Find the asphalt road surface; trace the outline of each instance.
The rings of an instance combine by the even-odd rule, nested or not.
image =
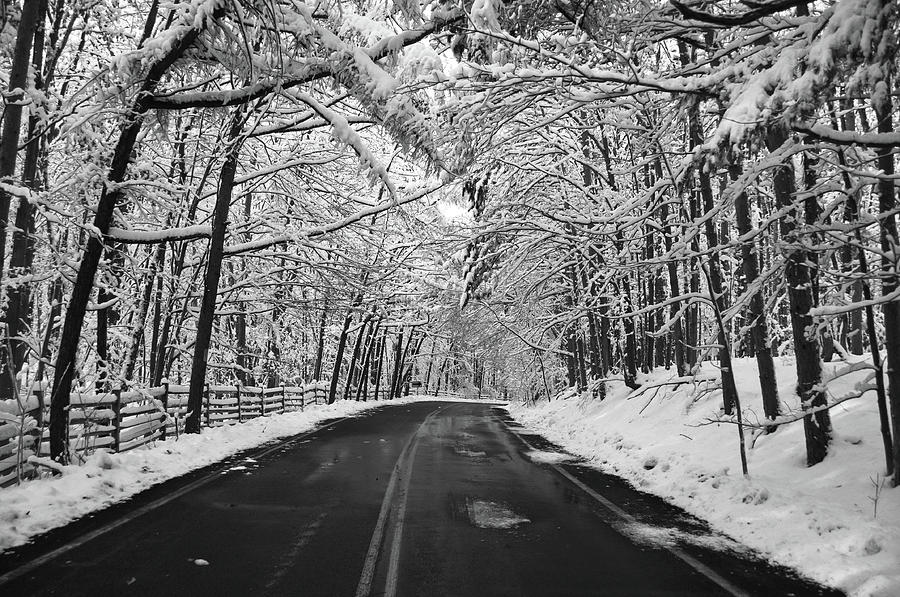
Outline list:
[[[521,434],[502,409],[480,403],[426,402],[381,408],[359,417],[337,421],[319,430],[227,461],[152,489],[123,504],[53,532],[27,546],[0,556],[0,595],[157,595],[423,596],[806,595],[838,595],[760,561],[676,509],[611,477],[577,465],[535,462],[528,454],[553,448],[540,438]]]

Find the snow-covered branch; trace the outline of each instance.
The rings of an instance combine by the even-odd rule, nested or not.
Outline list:
[[[128,244],[155,244],[159,243],[210,238],[212,228],[208,225],[195,225],[186,227],[154,231],[116,228],[110,228],[107,236],[111,239]]]

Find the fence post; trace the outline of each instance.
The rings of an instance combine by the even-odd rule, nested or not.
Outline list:
[[[164,417],[161,432],[161,440],[166,440],[167,436],[167,430],[169,414],[168,413],[169,384],[168,380],[163,382],[163,393],[161,397],[161,401],[163,408]]]
[[[211,426],[210,397],[210,391],[209,384],[205,384],[204,387],[205,416],[206,422],[206,426],[209,427]]]
[[[33,393],[37,398],[38,404],[34,410],[34,418],[38,423],[31,433],[34,438],[34,452],[39,458],[41,455],[41,450],[43,431],[48,422],[43,410],[44,400],[44,393],[42,389],[38,388]]]
[[[236,391],[237,402],[238,416],[238,420],[241,424],[243,421],[242,405],[241,396],[240,386],[236,385],[235,387]]]
[[[301,411],[303,411],[305,407],[305,398],[306,386],[301,386],[301,390],[300,394],[301,400]]]
[[[119,452],[120,448],[121,420],[121,386],[113,391],[115,398],[113,403],[114,421],[113,440],[114,438],[113,448],[114,452]]]
[[[281,385],[281,410],[282,414],[286,412],[286,403],[285,386]]]

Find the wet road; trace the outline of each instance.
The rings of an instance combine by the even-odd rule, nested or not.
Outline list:
[[[550,448],[541,438],[520,435],[503,411],[488,404],[426,402],[409,405],[388,406],[251,455],[245,455],[149,491],[125,504],[56,532],[20,550],[0,556],[0,595],[269,595],[316,596],[787,595],[832,594],[751,557],[679,511],[608,476],[574,465],[542,464],[531,459],[532,448]]]

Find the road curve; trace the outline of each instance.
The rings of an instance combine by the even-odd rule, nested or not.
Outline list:
[[[399,596],[837,595],[744,553],[712,548],[707,529],[681,512],[598,472],[572,465],[538,464],[529,457],[533,445],[549,447],[541,438],[520,435],[502,410],[485,403],[425,402],[385,407],[204,471],[147,492],[125,504],[56,532],[0,557],[0,595],[186,595]]]

